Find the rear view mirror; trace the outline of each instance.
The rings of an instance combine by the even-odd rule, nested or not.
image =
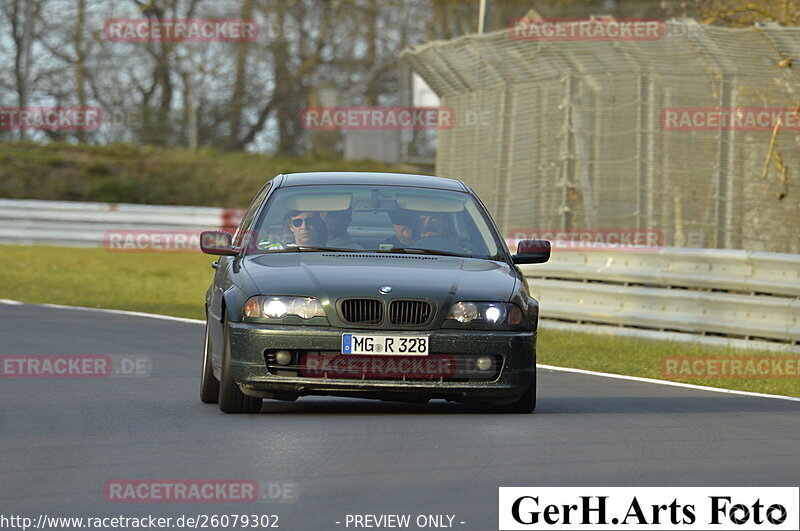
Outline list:
[[[238,249],[232,246],[232,237],[230,233],[223,231],[203,231],[200,236],[200,247],[203,253],[214,255],[226,255],[233,256],[238,254]]]
[[[528,264],[543,263],[548,261],[551,253],[551,245],[548,240],[536,239],[528,239],[519,241],[518,246],[517,253],[511,256],[514,264]]]

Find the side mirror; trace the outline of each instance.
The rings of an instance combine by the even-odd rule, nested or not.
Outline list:
[[[200,247],[203,253],[214,255],[221,255],[234,256],[240,251],[232,246],[232,236],[229,232],[221,231],[203,231],[200,235]]]
[[[514,264],[529,264],[544,263],[549,260],[551,252],[551,245],[548,240],[536,239],[528,239],[519,241],[518,246],[517,253],[511,256]]]

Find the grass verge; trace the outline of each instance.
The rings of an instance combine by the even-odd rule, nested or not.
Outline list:
[[[800,362],[800,355],[677,342],[551,330],[539,330],[538,361],[543,364],[687,383],[697,385],[790,396],[800,396],[800,377],[797,373]],[[670,375],[690,367],[695,358],[707,362],[700,365],[703,371],[720,366],[720,358],[729,362],[736,358],[743,361],[779,358],[783,362],[782,367],[794,366],[794,377],[776,378],[677,378]],[[669,359],[671,364],[666,370],[677,369],[664,375],[664,359]],[[791,360],[788,366],[783,360]],[[682,361],[688,358],[688,365]]]
[[[0,245],[0,253],[6,266],[0,269],[0,298],[35,303],[52,303],[99,308],[107,308],[154,313],[197,319],[203,319],[204,295],[213,278],[212,257],[198,252],[112,252],[102,248],[75,248],[46,246]]]
[[[5,259],[6,267],[0,269],[0,298],[36,303],[47,303],[148,312],[189,318],[202,319],[204,294],[213,277],[212,257],[198,253],[163,252],[137,253],[111,252],[104,249],[85,249],[43,246],[0,245],[0,255]],[[769,352],[743,351],[727,348],[550,330],[540,330],[538,349],[539,363],[665,380],[662,374],[662,360],[666,357],[696,357],[777,356]],[[787,378],[751,379],[694,378],[672,380],[700,385],[800,397],[800,379],[796,376]],[[794,359],[796,367],[800,360],[800,356],[782,355]]]

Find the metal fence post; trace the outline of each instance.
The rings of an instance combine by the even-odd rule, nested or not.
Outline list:
[[[716,181],[716,198],[715,221],[716,225],[715,238],[715,248],[734,248],[733,221],[733,201],[734,187],[732,174],[734,166],[734,149],[735,133],[732,127],[721,127],[718,142],[719,163],[715,177]],[[725,109],[733,109],[735,102],[735,98],[733,86],[734,76],[724,73],[721,77],[720,92],[720,108]]]
[[[571,73],[566,75],[564,105],[564,140],[562,144],[562,178],[560,184],[562,187],[562,203],[561,207],[562,227],[560,228],[567,229],[572,228],[573,214],[570,204],[570,189],[574,172],[574,141],[572,133],[572,106],[574,85]]]
[[[638,89],[638,103],[637,107],[639,131],[637,137],[638,184],[637,197],[636,224],[638,228],[650,228],[653,213],[651,209],[654,191],[653,187],[654,181],[652,159],[654,147],[654,139],[653,114],[654,110],[653,99],[652,81],[647,75],[641,74],[637,77]]]
[[[501,106],[503,115],[503,119],[499,134],[498,149],[498,155],[496,161],[496,180],[494,206],[498,222],[504,233],[510,228],[509,211],[508,205],[510,196],[511,166],[513,158],[514,142],[514,137],[512,133],[516,116],[517,97],[506,82],[503,92],[503,101]]]

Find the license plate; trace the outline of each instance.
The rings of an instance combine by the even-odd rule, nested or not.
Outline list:
[[[386,335],[371,335],[344,333],[342,337],[342,354],[369,355],[391,355],[424,356],[428,355],[429,345],[429,336],[409,335],[402,336]]]

